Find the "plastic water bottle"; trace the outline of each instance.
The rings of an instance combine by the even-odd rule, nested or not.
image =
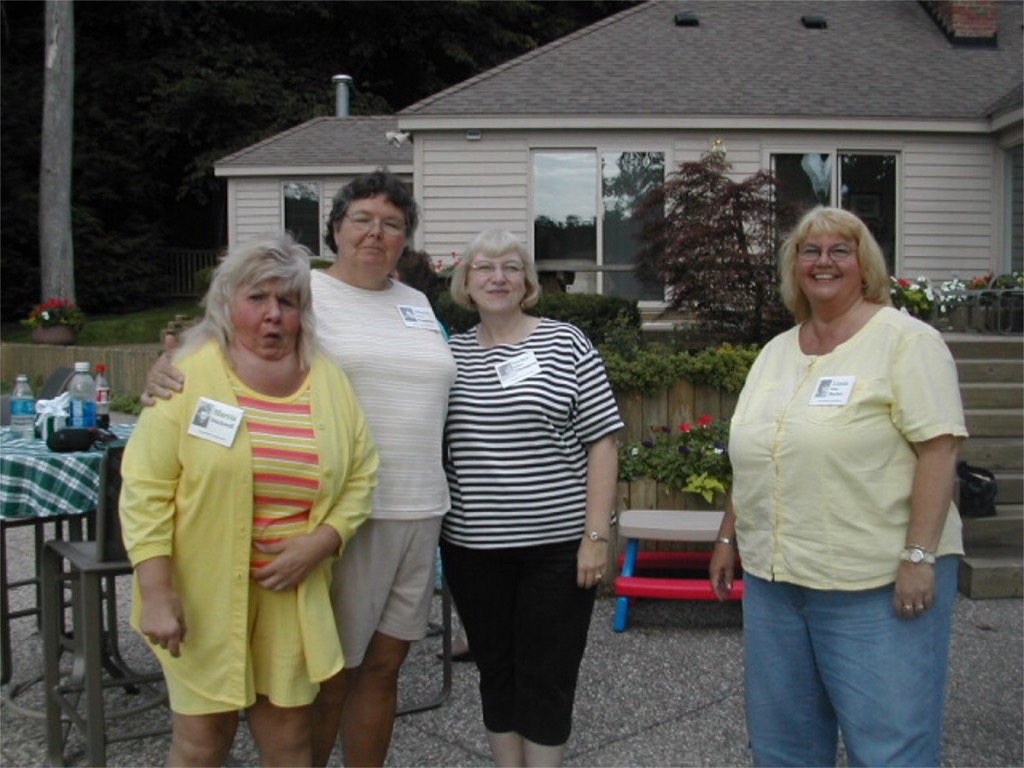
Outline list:
[[[110,424],[110,418],[109,414],[111,394],[110,386],[106,377],[106,365],[97,363],[95,380],[96,425],[101,429],[108,429]]]
[[[75,362],[75,373],[69,385],[70,401],[70,421],[69,426],[75,428],[96,428],[96,385],[90,373],[90,364],[86,362]]]
[[[21,439],[33,439],[35,435],[35,398],[26,374],[19,374],[16,378],[16,383],[11,395],[11,431],[14,436]]]

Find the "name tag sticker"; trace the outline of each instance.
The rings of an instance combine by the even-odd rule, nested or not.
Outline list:
[[[539,373],[541,369],[533,351],[527,351],[516,357],[494,365],[502,387],[507,388]]]
[[[855,382],[855,376],[833,376],[831,377],[823,377],[819,379],[810,400],[810,406],[823,406],[846,405],[849,401]]]
[[[198,402],[187,434],[228,447],[232,445],[244,415],[243,409],[207,398],[201,397]]]
[[[397,308],[406,327],[433,330],[439,332],[440,330],[436,319],[430,307],[402,305],[398,305]]]

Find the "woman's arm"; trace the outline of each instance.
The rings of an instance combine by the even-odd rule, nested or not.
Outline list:
[[[720,601],[728,600],[732,588],[737,550],[735,535],[735,525],[736,519],[730,494],[726,502],[726,509],[718,533],[709,565],[709,578],[713,590]]]
[[[602,579],[607,562],[611,516],[616,504],[617,482],[617,447],[614,434],[610,434],[587,446],[587,506],[585,534],[578,549],[577,564],[578,569],[577,582],[581,588],[593,587]],[[587,534],[596,531],[600,540],[592,540]]]
[[[923,548],[934,554],[945,524],[951,501],[960,439],[948,433],[926,441],[913,444],[917,459],[912,488],[910,518],[905,541],[906,546]],[[897,614],[904,618],[912,618],[922,611],[905,611],[904,606],[928,610],[934,601],[934,570],[932,565],[901,561],[896,579],[893,602]]]
[[[174,394],[182,391],[184,383],[184,374],[172,364],[172,354],[178,347],[177,337],[169,333],[165,336],[165,350],[150,368],[147,374],[145,390],[142,394],[140,399],[143,405],[150,406],[155,404],[156,398],[165,399],[170,399]]]

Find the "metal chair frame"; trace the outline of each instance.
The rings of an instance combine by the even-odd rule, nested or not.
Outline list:
[[[121,658],[118,642],[115,577],[132,573],[131,563],[125,558],[117,515],[120,484],[120,462],[125,441],[108,444],[101,471],[95,540],[80,542],[52,540],[45,543],[42,555],[42,620],[47,753],[50,765],[64,765],[64,747],[72,726],[77,728],[85,735],[87,763],[93,766],[105,765],[108,743],[169,733],[169,722],[161,726],[115,731],[108,727],[108,721],[130,717],[155,706],[166,705],[166,695],[159,684],[163,679],[162,672],[135,673]],[[123,687],[128,693],[145,693],[135,705],[107,712],[103,697],[104,688]],[[71,585],[72,631],[64,632],[64,591],[66,583]],[[71,673],[62,677],[59,663],[65,650],[73,654]]]
[[[405,705],[396,712],[398,716],[416,713],[440,707],[448,698],[452,690],[453,672],[452,649],[452,599],[446,581],[443,581],[441,590],[442,604],[442,681],[440,690],[435,696],[426,700]]]

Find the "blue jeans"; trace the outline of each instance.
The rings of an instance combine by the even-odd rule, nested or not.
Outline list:
[[[836,764],[838,735],[841,730],[851,766],[939,766],[941,761],[941,735],[953,607],[956,593],[959,556],[945,556],[936,563],[935,605],[918,619],[900,620],[892,607],[893,585],[870,590],[848,592],[815,590],[779,582],[771,582],[746,574],[743,604],[747,722],[755,766],[823,766]]]

